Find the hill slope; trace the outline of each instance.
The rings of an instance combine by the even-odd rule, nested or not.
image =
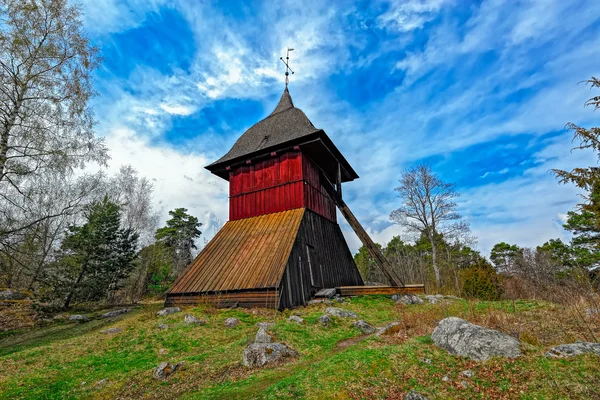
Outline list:
[[[600,398],[596,385],[600,378],[600,363],[597,356],[582,356],[569,359],[549,359],[543,355],[552,345],[600,337],[597,321],[565,318],[567,310],[558,305],[536,302],[469,302],[462,300],[445,300],[443,304],[399,305],[387,297],[354,297],[339,306],[353,311],[376,327],[392,321],[402,321],[397,332],[384,337],[365,336],[348,320],[335,318],[331,328],[322,327],[318,320],[327,306],[320,304],[282,313],[269,310],[217,310],[204,305],[164,317],[155,316],[161,304],[147,304],[111,320],[97,319],[82,324],[58,322],[45,327],[3,334],[0,338],[0,397],[33,399],[46,398],[138,398],[161,399],[178,398],[401,398],[408,391],[415,390],[431,398]],[[435,346],[429,336],[438,321],[447,316],[455,316],[517,336],[521,340],[523,356],[516,360],[496,359],[480,363],[453,356]],[[275,337],[298,351],[301,356],[291,362],[252,371],[241,364],[242,353],[257,331],[255,322],[272,321],[277,324],[271,329]],[[161,361],[186,362],[186,366],[164,381],[153,380],[152,371]],[[182,321],[186,312],[208,321],[207,325],[189,326]],[[287,322],[289,315],[300,315],[306,320],[303,325]],[[225,328],[224,320],[235,316],[241,322],[233,328]],[[123,332],[110,334],[100,332],[111,327],[123,328]],[[460,372],[469,369],[474,373],[471,378],[463,377]],[[160,323],[168,324],[168,329],[158,329]]]

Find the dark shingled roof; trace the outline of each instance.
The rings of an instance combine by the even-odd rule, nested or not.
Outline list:
[[[264,149],[271,148],[312,134],[320,131],[311,122],[306,116],[302,110],[294,107],[291,97],[287,88],[284,91],[278,104],[274,111],[266,118],[260,121],[248,129],[236,142],[227,154],[211,164],[207,168],[209,169],[220,164],[237,159]]]

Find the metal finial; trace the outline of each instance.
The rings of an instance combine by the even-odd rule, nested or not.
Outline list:
[[[289,63],[289,55],[290,51],[292,51],[295,49],[287,47],[287,52],[285,61],[281,56],[280,59],[286,66],[285,79],[285,84],[286,88],[287,88],[289,81],[289,72],[291,72],[291,74],[294,74],[294,71],[290,68]]]

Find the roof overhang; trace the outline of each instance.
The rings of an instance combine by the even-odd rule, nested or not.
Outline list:
[[[229,172],[239,166],[246,165],[249,159],[252,163],[270,157],[272,152],[283,152],[292,150],[297,146],[306,154],[325,172],[335,181],[335,176],[331,176],[333,171],[337,171],[338,165],[340,166],[341,178],[342,182],[348,182],[359,178],[359,176],[328,136],[323,130],[319,130],[314,133],[283,144],[261,149],[258,151],[230,160],[219,163],[214,163],[205,167],[210,172],[226,180],[229,180]]]

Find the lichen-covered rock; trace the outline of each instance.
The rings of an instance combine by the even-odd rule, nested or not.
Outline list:
[[[276,325],[272,322],[257,322],[256,325],[259,328],[263,328],[267,330]]]
[[[577,342],[570,344],[564,344],[551,348],[546,354],[547,357],[553,357],[557,358],[570,357],[585,354],[595,354],[600,356],[600,343],[584,342]]]
[[[325,314],[319,318],[319,322],[324,326],[327,327],[331,325],[332,321],[331,317],[329,315]]]
[[[267,329],[268,328],[261,327],[256,334],[255,339],[255,343],[271,343],[272,341],[272,337],[268,334]]]
[[[84,322],[88,322],[89,320],[89,318],[87,316],[79,314],[76,314],[69,316],[68,320],[70,321],[74,321],[82,323]]]
[[[230,328],[234,327],[239,324],[239,319],[235,318],[227,318],[224,323],[226,327]]]
[[[521,355],[519,343],[515,338],[497,331],[473,324],[465,320],[455,317],[450,317],[442,320],[434,330],[431,337],[435,344],[453,354],[470,358],[477,361],[486,360],[491,357],[502,357],[515,358]]]
[[[374,333],[376,329],[365,321],[363,320],[359,320],[355,322],[354,321],[353,326],[354,326],[361,330],[362,332],[366,334],[370,334]]]
[[[406,295],[405,295],[398,298],[397,302],[408,305],[413,304],[422,304],[425,302],[420,297],[410,294]]]
[[[242,360],[244,365],[251,368],[261,367],[267,364],[284,359],[298,356],[297,352],[281,343],[252,343],[244,351]]]
[[[166,324],[158,324],[157,327],[159,329],[168,329],[168,325]]]
[[[330,315],[333,316],[344,318],[358,318],[358,316],[356,313],[339,308],[332,307],[328,307],[327,309],[326,307],[325,313]]]
[[[205,325],[206,323],[206,321],[200,320],[194,316],[190,314],[186,314],[184,317],[184,322],[189,325]]]
[[[110,328],[100,331],[101,333],[106,334],[115,334],[119,333],[123,331],[123,328],[117,327],[113,327],[115,328]]]
[[[102,315],[102,318],[113,318],[118,316],[122,314],[130,312],[132,310],[129,308],[123,308],[125,309],[114,310],[106,313]]]
[[[428,295],[424,297],[428,300],[429,303],[434,304],[438,304],[443,297],[442,295]]]
[[[0,300],[23,300],[29,297],[28,296],[28,295],[22,291],[10,289],[6,289],[4,290],[0,290]]]
[[[404,394],[403,400],[428,400],[428,398],[412,390],[410,392],[405,395]]]
[[[154,369],[153,376],[156,379],[163,380],[181,368],[184,364],[183,362],[179,363],[162,362]]]
[[[397,331],[396,327],[400,325],[400,322],[395,321],[397,322],[392,322],[382,327],[377,328],[377,331],[376,336],[389,335]]]
[[[301,324],[305,323],[304,322],[304,319],[298,316],[294,315],[293,315],[289,317],[287,321],[290,322]]]
[[[160,316],[164,316],[175,313],[180,312],[181,312],[181,309],[178,307],[167,307],[157,312],[157,315]]]

